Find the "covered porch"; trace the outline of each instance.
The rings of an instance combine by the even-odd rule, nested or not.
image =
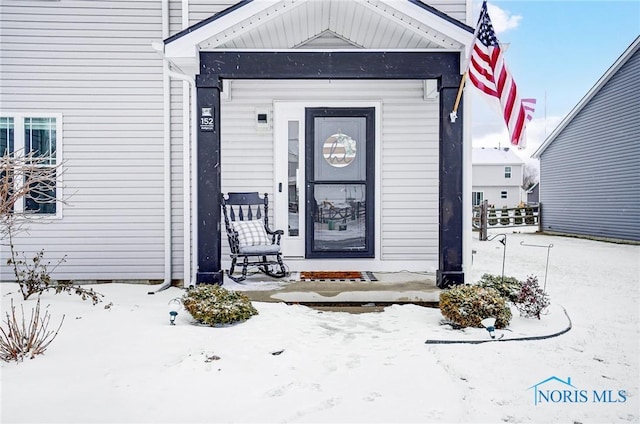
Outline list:
[[[448,118],[458,93],[465,42],[472,36],[472,29],[432,8],[419,2],[377,2],[375,8],[368,2],[301,2],[287,6],[288,2],[244,2],[165,40],[164,52],[171,68],[195,75],[197,138],[195,157],[194,205],[197,209],[194,250],[197,283],[220,283],[223,279],[224,237],[221,233],[220,197],[229,165],[225,164],[223,147],[227,139],[224,102],[233,96],[233,81],[266,81],[297,81],[415,81],[424,83],[424,90],[436,104],[436,114],[423,117],[436,121],[438,130],[434,140],[437,153],[437,172],[432,176],[437,183],[437,198],[432,209],[437,213],[437,223],[430,224],[438,241],[433,246],[433,265],[438,287],[464,282],[465,242],[465,198],[465,157],[463,108],[459,109],[460,120],[453,124]],[[369,26],[378,20],[386,31],[403,31],[412,37],[371,37],[363,46],[355,33],[337,29],[337,17],[321,13],[317,6],[321,3],[333,7],[334,13],[346,4],[352,5],[343,12]],[[384,216],[384,206],[393,199],[381,191],[385,176],[381,167],[372,167],[368,175],[374,175],[369,216],[374,220]],[[371,252],[366,261],[377,262],[378,269],[384,267],[383,238],[384,225],[376,226],[372,220]],[[272,177],[266,184],[266,190],[276,196],[282,182]],[[297,23],[302,17],[318,23],[319,27],[303,30]],[[271,134],[273,145],[283,142]],[[311,261],[308,249],[302,261]],[[273,101],[284,98],[274,94]],[[268,14],[269,20],[257,19]],[[382,149],[375,161],[385,154]],[[409,192],[404,202],[411,202]],[[265,32],[271,34],[267,44]],[[357,103],[368,98],[353,99]],[[386,143],[383,136],[377,143]],[[430,202],[426,196],[421,204]],[[271,109],[264,114],[270,118]],[[371,266],[362,262],[365,269]]]

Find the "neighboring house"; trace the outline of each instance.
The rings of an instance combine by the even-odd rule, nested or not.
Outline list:
[[[640,38],[638,37],[564,119],[533,155],[540,160],[540,201],[543,206],[542,230],[549,232],[636,241],[640,240]]]
[[[524,161],[509,148],[473,148],[472,159],[473,168],[472,175],[472,205],[476,206],[487,200],[489,205],[493,205],[497,208],[504,207],[515,207],[523,201],[523,191],[521,187],[523,179]]]
[[[526,203],[531,205],[535,205],[539,204],[539,192],[540,186],[539,182],[537,182],[526,191],[527,199],[526,198]]]
[[[0,4],[1,115],[0,134],[11,149],[47,149],[54,163],[62,163],[64,172],[57,196],[70,195],[69,204],[36,211],[50,220],[33,223],[29,234],[16,239],[17,248],[32,252],[42,248],[52,260],[68,255],[53,276],[60,279],[114,281],[143,280],[183,280],[186,285],[220,281],[229,262],[227,239],[221,226],[220,195],[230,191],[256,191],[269,194],[272,227],[286,229],[282,243],[285,260],[291,270],[434,271],[440,286],[462,282],[470,262],[470,187],[467,167],[472,157],[463,107],[455,124],[449,120],[465,65],[465,49],[472,41],[471,0],[433,1],[431,5],[415,0],[268,0],[235,2],[216,0],[144,0],[51,2],[6,0]],[[327,228],[315,220],[317,208],[327,207],[358,208],[357,219],[346,223],[346,231]],[[2,260],[0,279],[12,275]]]

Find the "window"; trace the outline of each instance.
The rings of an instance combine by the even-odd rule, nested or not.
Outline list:
[[[59,152],[61,128],[61,116],[48,114],[16,114],[12,116],[0,116],[0,155],[26,155],[31,154],[39,159],[37,166],[45,168],[55,168],[59,162]],[[59,215],[59,205],[55,202],[44,201],[46,199],[61,198],[55,169],[51,175],[52,181],[42,183],[33,187],[32,196],[21,203],[15,205],[15,212],[27,212],[44,215]]]
[[[504,177],[508,179],[510,179],[512,174],[512,167],[510,166],[505,166],[504,169]]]
[[[0,155],[4,156],[5,154],[14,152],[14,122],[13,118],[9,117],[0,117]]]
[[[472,192],[472,205],[474,206],[478,206],[483,203],[484,197],[484,193],[482,192]]]
[[[507,191],[501,191],[501,199],[507,199],[508,195],[507,197]]]

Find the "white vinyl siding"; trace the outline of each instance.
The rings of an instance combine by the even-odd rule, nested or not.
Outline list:
[[[523,198],[523,191],[520,185],[522,180],[523,164],[514,164],[506,166],[503,164],[474,164],[472,177],[473,181],[473,192],[484,192],[483,199],[488,201],[488,205],[494,205],[497,207],[516,207]],[[506,168],[509,168],[511,177],[507,177]],[[506,198],[502,193],[506,191]]]
[[[189,0],[189,18],[190,22],[189,25],[193,25],[212,16],[213,15],[230,7],[239,2],[238,1],[226,0]]]
[[[161,39],[161,3],[146,1],[75,1],[47,2],[20,1],[2,2],[0,12],[2,19],[0,57],[2,68],[0,91],[2,111],[15,111],[26,115],[39,112],[60,113],[63,117],[64,192],[70,195],[61,220],[30,224],[30,234],[17,239],[16,249],[32,252],[45,248],[45,257],[53,263],[66,254],[68,259],[55,271],[54,278],[80,280],[162,279],[163,275],[162,95],[162,60],[151,47],[152,41]]]
[[[445,13],[449,16],[460,21],[461,22],[466,23],[467,13],[467,1],[463,0],[424,0],[423,2]],[[471,25],[475,25],[474,21]]]
[[[274,182],[273,131],[255,131],[255,108],[272,111],[273,100],[322,101],[381,101],[381,140],[375,140],[380,143],[381,165],[377,179],[381,185],[380,214],[381,228],[377,228],[381,238],[381,260],[420,260],[427,266],[437,267],[438,249],[438,198],[439,140],[438,121],[439,102],[432,100],[425,101],[423,97],[423,85],[421,81],[305,81],[293,80],[281,81],[235,80],[231,82],[231,100],[222,102],[221,119],[222,146],[221,151],[222,191],[253,191],[273,193]],[[224,260],[228,259],[228,247],[225,238],[222,243]]]

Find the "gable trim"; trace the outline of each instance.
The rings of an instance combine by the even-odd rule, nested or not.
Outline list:
[[[210,17],[195,24],[171,36],[164,40],[164,44],[168,44],[176,40],[185,36],[190,33],[195,31],[202,27],[206,26],[212,22],[222,18],[240,8],[253,1],[254,0],[243,0],[225,9],[220,12],[215,14]]]
[[[276,10],[260,21],[260,25],[273,18],[278,16],[280,11],[289,10],[303,4],[304,0],[243,0],[233,6],[202,21],[164,40],[165,54],[170,57],[196,57],[199,44],[229,28],[268,10],[276,6]],[[434,31],[451,39],[463,46],[468,46],[473,35],[474,29],[436,9],[417,0],[379,0],[381,4],[393,10],[415,19]],[[426,38],[446,48],[437,38],[420,33]],[[394,20],[394,14],[388,12],[386,19]],[[248,27],[243,29],[248,32]]]

